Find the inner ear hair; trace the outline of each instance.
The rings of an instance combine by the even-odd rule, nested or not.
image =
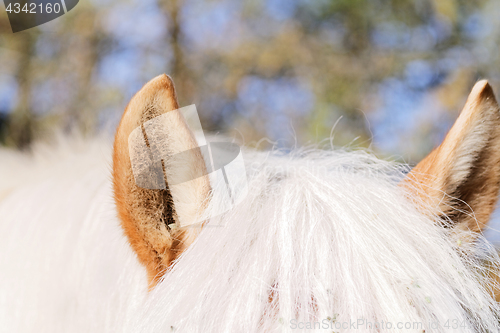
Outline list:
[[[405,185],[411,184],[419,197],[432,209],[438,214],[442,214],[444,219],[452,223],[443,223],[452,227],[479,232],[486,226],[496,205],[500,184],[500,110],[491,87],[487,81],[483,80],[476,83],[472,90],[460,115],[440,146],[435,149],[412,170],[405,181]]]

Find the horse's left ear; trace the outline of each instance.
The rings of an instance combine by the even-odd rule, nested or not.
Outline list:
[[[456,228],[478,232],[486,226],[496,205],[500,183],[500,111],[492,89],[488,82],[484,80],[476,83],[467,100],[462,112],[440,146],[435,149],[414,168],[405,179],[404,184],[415,190],[427,205],[437,213],[447,215]]]
[[[195,137],[179,109],[173,82],[167,75],[160,75],[149,82],[132,98],[124,113],[116,133],[113,156],[113,179],[116,208],[126,235],[139,260],[147,269],[151,287],[155,285],[165,272],[198,235],[201,228],[193,226],[208,204],[210,185],[204,160]]]

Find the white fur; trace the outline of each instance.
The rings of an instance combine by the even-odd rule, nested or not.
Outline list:
[[[17,188],[0,202],[0,332],[102,332],[123,331],[127,324],[126,319],[146,294],[147,280],[142,268],[138,263],[120,229],[113,204],[110,179],[110,165],[104,156],[111,156],[109,147],[92,142],[87,148],[80,145],[62,146],[55,152],[40,147],[33,158],[10,155],[13,168],[9,170],[2,170],[2,180],[17,184]]]
[[[499,306],[489,296],[480,262],[486,250],[458,241],[463,235],[452,234],[418,210],[398,183],[404,176],[401,166],[378,160],[364,152],[324,151],[297,152],[290,154],[244,152],[250,191],[241,204],[227,214],[213,218],[197,239],[155,289],[148,294],[145,270],[139,264],[120,228],[112,198],[109,160],[110,152],[105,146],[93,143],[88,150],[72,153],[69,148],[60,149],[43,162],[37,157],[30,167],[22,166],[27,157],[0,153],[12,168],[0,172],[12,180],[0,182],[0,192],[8,187],[16,186],[0,203],[0,332],[293,332],[291,324],[333,321],[340,323],[364,319],[371,322],[411,323],[421,322],[424,326],[414,330],[392,328],[392,332],[467,332],[498,331]],[[377,332],[377,328],[359,327],[355,328],[318,330],[328,332]],[[442,326],[447,321],[469,319],[468,327],[446,328]],[[209,211],[227,203],[212,198]],[[438,320],[442,324],[438,329],[427,325]],[[498,263],[497,255],[489,254],[491,261]],[[268,302],[272,290],[275,301]]]

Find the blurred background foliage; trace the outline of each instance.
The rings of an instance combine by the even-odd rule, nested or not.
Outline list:
[[[62,17],[36,28],[12,34],[4,7],[0,11],[0,140],[3,145],[27,148],[33,140],[49,137],[57,131],[76,131],[90,136],[98,132],[113,132],[129,99],[148,80],[161,73],[168,73],[174,78],[181,105],[196,104],[205,130],[226,133],[249,145],[269,146],[268,141],[259,142],[264,137],[284,148],[323,142],[333,133],[335,145],[369,146],[382,156],[392,156],[413,164],[437,145],[458,114],[473,83],[480,78],[488,78],[495,89],[500,89],[500,0],[257,0],[241,1],[213,0],[80,0],[77,7]]]
[[[456,118],[474,82],[487,77],[495,90],[500,91],[500,0],[251,0],[245,1],[205,0],[80,0],[79,4],[66,15],[36,28],[13,34],[4,7],[0,3],[0,145],[28,149],[34,140],[46,140],[58,132],[78,132],[87,137],[104,132],[112,135],[129,99],[148,80],[165,72],[173,77],[182,106],[196,104],[205,131],[225,133],[250,146],[265,148],[273,144],[285,149],[311,144],[328,143],[331,136],[334,145],[371,147],[379,156],[415,163],[439,143]],[[500,233],[491,234],[500,223],[498,215],[488,237],[500,245]]]

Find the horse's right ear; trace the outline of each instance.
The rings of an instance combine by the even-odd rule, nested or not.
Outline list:
[[[132,247],[137,254],[140,262],[146,266],[151,285],[155,284],[165,271],[187,246],[191,244],[200,229],[195,227],[186,227],[186,222],[192,221],[200,215],[207,203],[210,189],[209,181],[207,176],[206,167],[194,136],[180,112],[173,83],[168,75],[160,75],[149,82],[132,98],[123,115],[116,134],[113,155],[113,178],[115,201],[122,225]],[[160,147],[163,159],[154,161],[150,149]],[[179,172],[181,178],[192,180],[177,184],[172,184],[172,179],[179,177]],[[169,157],[175,156],[177,152],[190,152],[173,162]],[[148,177],[157,181],[158,186],[148,181]],[[155,167],[159,174],[154,174]]]
[[[476,83],[468,98],[463,110],[441,145],[434,150],[411,171],[404,183],[414,190],[426,203],[436,213],[447,217],[452,227],[475,232],[479,232],[486,226],[495,207],[497,201],[500,184],[500,111],[492,89],[485,80]]]

